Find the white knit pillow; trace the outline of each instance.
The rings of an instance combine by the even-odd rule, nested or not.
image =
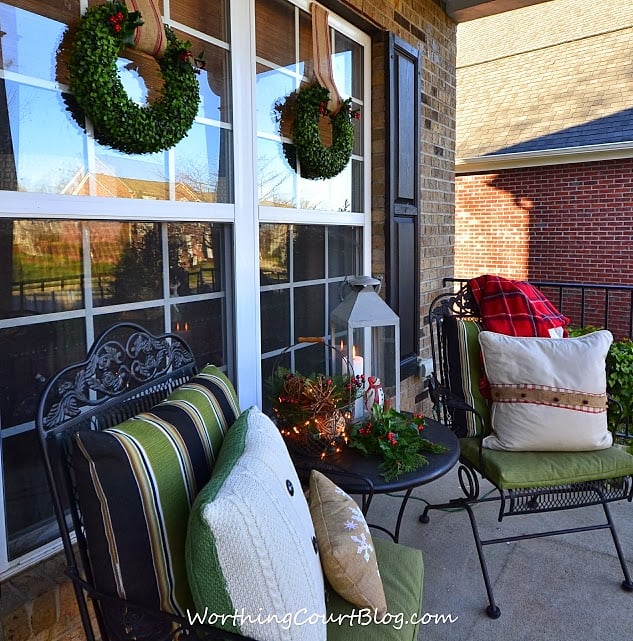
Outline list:
[[[326,641],[324,582],[310,512],[288,452],[276,426],[256,408],[252,407],[241,415],[227,432],[210,480],[197,497],[190,515],[186,548],[188,578],[197,613],[219,626],[262,641]],[[304,623],[311,616],[315,623]],[[236,612],[245,617],[233,617]]]
[[[514,337],[483,330],[479,336],[486,375],[491,385],[492,405],[491,418],[493,433],[483,439],[484,447],[501,450],[545,451],[585,451],[609,448],[613,441],[607,426],[605,359],[613,338],[609,331],[602,330],[576,338],[550,338]]]

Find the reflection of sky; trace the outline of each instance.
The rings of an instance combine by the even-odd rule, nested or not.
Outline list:
[[[26,191],[59,193],[78,170],[85,166],[84,149],[84,136],[82,131],[66,111],[59,92],[19,84],[7,81],[6,86],[10,112],[9,119],[15,158],[17,162],[17,169],[19,190]]]
[[[66,25],[46,18],[42,16],[0,3],[0,28],[5,34],[0,40],[4,68],[11,71],[51,81],[55,81],[56,51]]]
[[[275,103],[291,93],[294,89],[294,79],[287,75],[274,70],[270,70],[263,73],[258,73],[256,82],[257,110],[257,131],[261,133],[278,134],[278,124],[275,119]]]

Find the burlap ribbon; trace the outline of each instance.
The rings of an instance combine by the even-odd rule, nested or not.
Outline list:
[[[311,3],[312,26],[313,52],[314,71],[316,78],[320,85],[329,91],[329,99],[327,107],[333,115],[340,109],[342,101],[334,80],[333,75],[331,56],[331,43],[329,34],[328,13],[326,9],[314,2]]]
[[[553,388],[532,387],[523,385],[491,385],[491,397],[494,402],[524,402],[571,408],[582,411],[593,412],[606,411],[608,402],[606,394],[593,394]]]
[[[136,28],[134,39],[134,44],[135,48],[152,56],[158,58],[163,56],[167,45],[167,41],[159,7],[156,0],[124,0],[129,11],[140,11],[142,18],[144,24]]]

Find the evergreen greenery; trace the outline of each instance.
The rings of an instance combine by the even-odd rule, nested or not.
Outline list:
[[[315,82],[303,87],[289,98],[292,105],[291,114],[293,118],[292,133],[294,148],[287,150],[287,158],[291,165],[295,166],[295,154],[299,161],[302,177],[315,180],[332,178],[342,172],[350,160],[354,143],[354,129],[351,119],[359,117],[359,112],[351,110],[351,99],[344,100],[338,111],[333,115],[327,108],[330,92]],[[332,129],[332,146],[326,147],[322,142],[319,129],[319,116],[328,116]],[[281,106],[279,110],[283,117],[286,110]]]
[[[164,82],[160,98],[150,104],[139,105],[128,97],[118,74],[116,63],[121,50],[133,43],[134,29],[142,23],[140,12],[129,12],[123,3],[108,2],[87,8],[72,40],[68,62],[70,76],[69,85],[77,104],[92,123],[95,138],[99,143],[130,154],[155,153],[172,147],[184,137],[192,126],[200,100],[196,73],[199,60],[192,57],[189,42],[180,41],[169,28],[165,27],[168,44],[164,56],[157,60]],[[80,116],[77,122],[84,126]]]

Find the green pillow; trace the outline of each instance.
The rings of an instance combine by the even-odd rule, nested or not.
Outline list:
[[[280,433],[272,421],[254,406],[241,415],[226,436],[210,481],[197,497],[190,514],[186,545],[186,563],[190,586],[198,617],[221,628],[266,641],[326,641],[324,583],[312,521],[299,480]],[[313,617],[314,623],[304,623],[302,617]]]

